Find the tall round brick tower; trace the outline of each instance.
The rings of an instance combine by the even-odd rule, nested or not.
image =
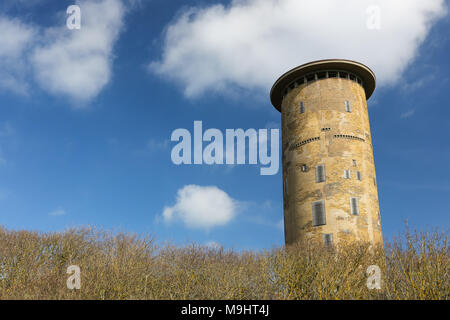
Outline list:
[[[271,102],[282,115],[283,185],[285,241],[287,245],[302,239],[314,238],[327,244],[351,241],[367,241],[373,244],[382,243],[381,222],[369,119],[367,107],[367,100],[375,90],[376,80],[374,73],[366,66],[360,63],[347,60],[334,59],[310,62],[288,71],[276,81],[271,91]]]

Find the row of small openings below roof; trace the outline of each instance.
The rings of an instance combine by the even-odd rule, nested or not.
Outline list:
[[[283,98],[292,90],[300,85],[305,84],[319,80],[330,78],[337,78],[350,80],[359,83],[363,88],[363,81],[357,76],[355,74],[343,71],[333,71],[329,70],[331,71],[314,72],[301,77],[290,83],[284,91]]]
[[[320,139],[320,137],[313,137],[294,144],[290,146],[289,150],[291,150],[291,151],[299,147],[309,143],[312,142],[321,140]],[[334,138],[338,138],[351,139],[358,140],[364,142],[365,142],[365,139],[356,136],[350,135],[335,134],[334,137]],[[321,131],[327,131],[331,130],[331,128],[322,128]]]

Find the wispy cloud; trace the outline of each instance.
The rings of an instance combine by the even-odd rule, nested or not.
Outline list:
[[[14,18],[9,18],[0,14],[0,29],[2,33],[0,40],[0,89],[14,92],[15,94],[26,95],[28,90],[28,83],[26,75],[28,69],[26,61],[27,57],[26,53],[31,47],[36,35],[33,27],[25,24],[19,20]]]
[[[205,246],[212,249],[218,249],[222,247],[222,245],[221,245],[215,241],[210,241],[206,243]]]
[[[165,150],[169,149],[170,145],[170,141],[168,139],[164,140],[159,140],[152,138],[150,139],[149,139],[146,146],[149,151]]]
[[[50,212],[49,215],[50,216],[55,216],[53,217],[62,216],[66,215],[66,211],[62,208],[58,208],[55,210]]]
[[[410,109],[412,110],[409,110],[401,114],[400,117],[402,119],[404,119],[412,117],[415,113],[415,109]]]
[[[245,221],[249,223],[278,229],[283,230],[284,226],[284,222],[283,218],[277,221],[271,218],[277,213],[282,212],[280,205],[269,200],[267,200],[258,203],[249,201],[244,203],[245,211],[253,213],[258,211],[258,214],[248,214],[243,217]]]
[[[405,91],[409,92],[418,90],[430,83],[434,82],[436,79],[436,75],[432,73],[424,75],[422,75],[418,80],[410,82],[407,82],[403,83],[402,87]]]
[[[12,125],[9,123],[7,122],[0,125],[0,137],[7,137],[12,135],[14,131]]]

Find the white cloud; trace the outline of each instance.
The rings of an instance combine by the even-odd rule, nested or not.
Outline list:
[[[59,208],[49,213],[50,216],[62,216],[66,215],[66,211],[63,208]]]
[[[233,0],[230,6],[215,5],[204,8],[190,8],[166,29],[162,59],[150,63],[150,70],[166,77],[182,85],[186,96],[190,97],[200,95],[206,91],[227,92],[237,88],[267,92],[276,79],[287,70],[309,61],[328,58],[345,58],[359,61],[368,65],[374,70],[381,85],[394,84],[401,78],[403,72],[416,56],[420,45],[425,39],[433,23],[446,14],[445,0],[348,0],[344,1],[330,0]],[[377,30],[367,28],[368,15],[366,9],[373,5],[378,5],[381,10],[381,28]]]
[[[0,29],[2,33],[0,40],[0,89],[12,91],[18,94],[26,94],[27,90],[27,86],[24,75],[26,68],[26,63],[24,62],[26,49],[29,49],[31,43],[35,35],[33,29],[29,26],[16,19],[10,19],[4,16],[0,16]]]
[[[176,204],[171,207],[165,207],[162,215],[165,222],[170,222],[180,220],[189,228],[205,229],[207,230],[213,227],[222,226],[227,224],[235,217],[238,205],[237,201],[228,196],[226,192],[214,186],[185,185],[182,189],[178,190]]]
[[[29,43],[34,33],[32,28],[22,23],[16,19],[9,19],[3,16],[4,17],[0,17],[0,28],[2,31],[2,36],[1,38],[2,46],[0,46],[0,58],[13,58],[21,55]]]
[[[79,1],[82,17],[80,30],[68,30],[65,25],[45,30],[44,43],[37,46],[34,51],[31,59],[36,77],[41,87],[53,94],[64,95],[79,101],[87,101],[95,97],[107,84],[111,77],[111,66],[113,58],[113,48],[122,27],[125,10],[121,0],[109,0],[89,1]]]
[[[65,12],[61,12],[61,18],[58,26],[46,28],[24,23],[16,19],[12,19],[6,16],[0,16],[0,29],[2,33],[0,40],[0,88],[27,95],[31,79],[35,79],[40,87],[51,94],[71,98],[75,104],[80,105],[96,97],[109,82],[112,76],[113,48],[123,27],[126,7],[121,0],[80,0],[76,2],[81,7],[81,30],[69,30],[65,23]]]

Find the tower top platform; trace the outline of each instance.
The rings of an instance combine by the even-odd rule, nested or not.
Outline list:
[[[318,60],[304,64],[292,69],[284,74],[276,81],[271,90],[270,94],[270,98],[273,105],[280,112],[283,98],[289,86],[296,86],[300,79],[305,83],[322,79],[323,78],[318,78],[317,73],[325,72],[329,72],[333,74],[333,77],[337,77],[337,71],[341,74],[340,78],[342,78],[342,74],[347,73],[347,78],[356,81],[362,85],[365,91],[366,99],[369,99],[376,87],[376,77],[374,73],[370,68],[363,64],[355,61],[342,59],[328,59],[324,60]],[[311,80],[306,80],[310,77],[314,78]],[[354,77],[356,79],[351,79],[350,77]]]

